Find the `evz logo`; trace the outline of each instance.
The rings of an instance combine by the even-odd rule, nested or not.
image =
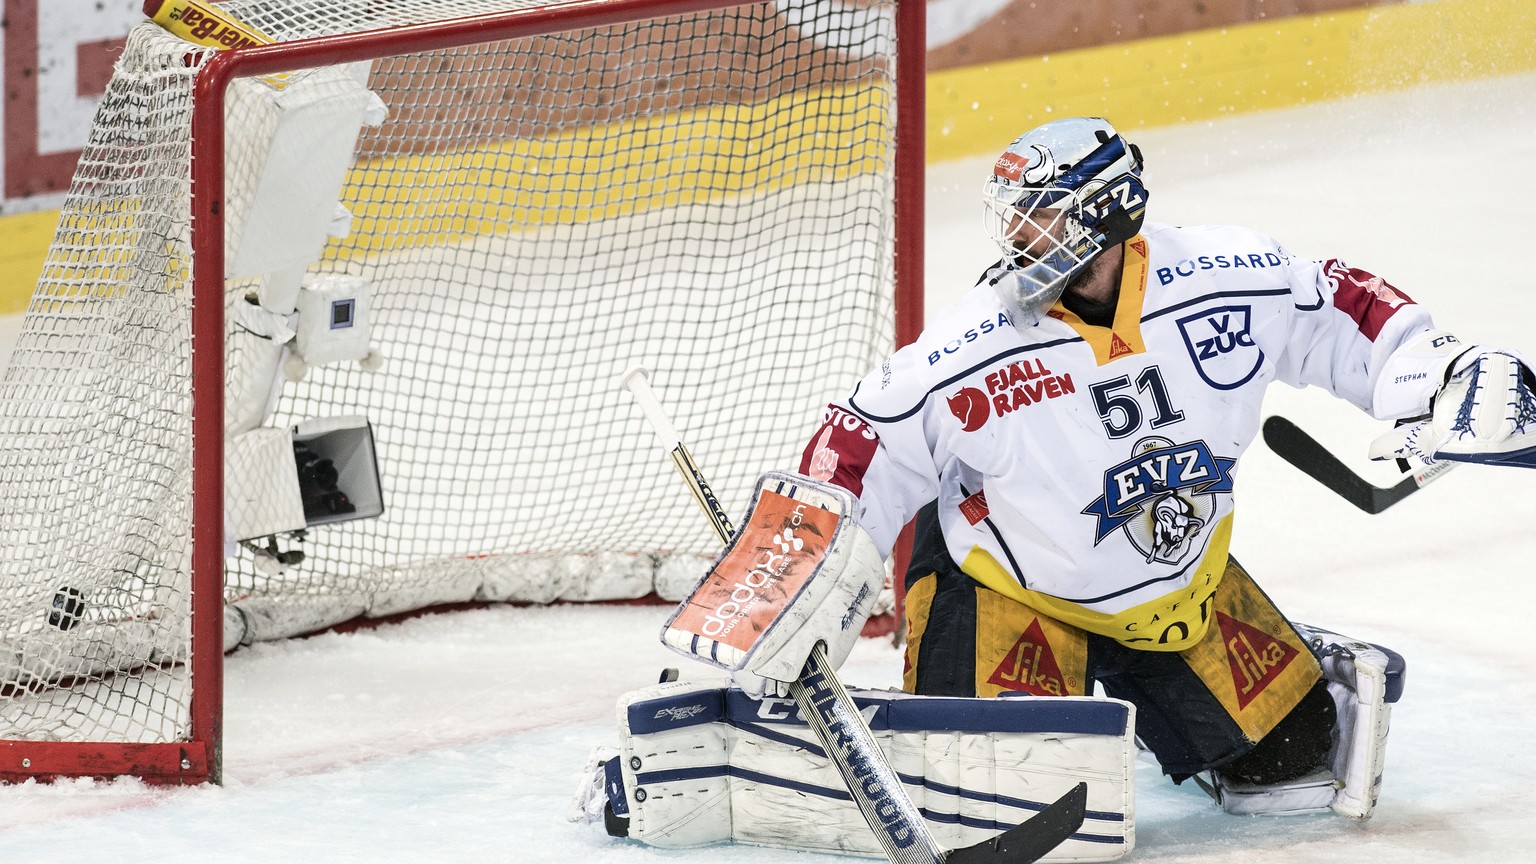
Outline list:
[[[1265,355],[1254,340],[1251,331],[1251,308],[1245,305],[1208,309],[1177,320],[1177,324],[1197,372],[1206,383],[1219,390],[1232,390],[1248,382],[1261,368]]]
[[[1112,186],[1083,205],[1097,218],[1101,218],[1117,203],[1119,208],[1133,213],[1146,204],[1145,191],[1140,181],[1131,176],[1124,176]]]
[[[1231,471],[1236,459],[1214,456],[1203,440],[1177,445],[1165,438],[1148,437],[1135,444],[1132,457],[1104,472],[1104,494],[1080,512],[1097,517],[1096,545],[1115,530],[1124,530],[1126,537],[1148,562],[1177,563],[1194,547],[1193,539],[1209,524],[1216,509],[1216,494],[1233,492]]]

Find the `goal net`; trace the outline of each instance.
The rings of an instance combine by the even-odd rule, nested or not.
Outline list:
[[[893,310],[919,288],[917,278],[897,279],[896,198],[922,179],[896,170],[898,95],[896,51],[903,39],[895,0],[571,4],[574,8],[514,0],[234,0],[219,6],[275,43],[221,54],[147,21],[135,28],[103,98],[0,390],[0,777],[130,773],[161,781],[218,780],[219,659],[237,646],[448,603],[682,597],[719,547],[619,380],[626,368],[642,365],[727,509],[741,505],[760,471],[793,465],[823,406],[894,347]],[[233,65],[227,89],[209,73]]]

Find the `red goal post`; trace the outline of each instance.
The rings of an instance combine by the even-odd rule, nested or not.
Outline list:
[[[154,783],[221,782],[223,676],[223,654],[230,647],[231,608],[237,608],[236,600],[256,592],[250,582],[267,578],[248,560],[263,551],[260,544],[243,541],[241,550],[230,546],[230,507],[225,469],[230,459],[230,408],[250,411],[249,402],[232,404],[226,391],[229,382],[239,380],[235,361],[229,359],[231,332],[230,310],[241,310],[237,280],[226,278],[244,250],[230,235],[248,226],[230,224],[231,215],[251,202],[232,199],[230,170],[234,170],[227,145],[239,145],[228,138],[231,88],[243,80],[285,74],[299,78],[305,69],[337,69],[349,64],[377,63],[385,58],[430,54],[436,64],[448,63],[443,52],[489,43],[512,42],[584,30],[584,33],[668,18],[682,23],[664,32],[690,34],[694,29],[707,29],[709,14],[730,9],[749,9],[734,42],[751,45],[763,21],[796,14],[798,25],[806,32],[816,25],[809,20],[813,14],[844,14],[821,0],[781,0],[781,2],[742,4],[720,0],[583,0],[528,8],[510,8],[447,20],[307,37],[228,52],[209,52],[189,47],[189,63],[196,69],[190,114],[189,255],[184,259],[170,254],[167,268],[182,267],[190,271],[190,352],[186,370],[189,378],[189,590],[178,590],[174,586],[155,589],[156,603],[168,597],[187,603],[189,614],[185,615],[189,646],[179,651],[159,648],[108,665],[107,668],[48,666],[48,673],[36,672],[36,664],[29,665],[26,640],[39,626],[36,620],[0,607],[0,630],[6,642],[0,642],[0,778],[11,781],[62,776],[137,776]],[[859,225],[855,218],[844,222],[809,222],[808,234],[835,234],[849,232],[881,238],[871,241],[876,250],[888,243],[877,256],[889,256],[889,278],[894,287],[885,301],[877,292],[870,294],[876,307],[889,302],[890,309],[874,309],[891,318],[882,350],[888,350],[892,336],[897,345],[914,339],[922,326],[922,272],[923,272],[923,84],[924,4],[911,0],[838,4],[888,17],[895,42],[891,58],[871,60],[875,67],[893,61],[896,69],[882,85],[887,96],[894,95],[887,139],[867,145],[868,154],[857,159],[873,159],[885,166],[875,170],[875,180],[888,187],[881,192],[888,200],[889,211],[873,214],[872,225]],[[52,601],[52,629],[45,634],[53,642],[95,628],[121,627],[124,622],[150,627],[157,620],[170,620],[174,615],[152,608],[147,614],[139,597],[126,611],[114,610],[104,598],[118,596],[125,592],[120,582],[103,588],[86,577],[61,572],[44,573],[33,587],[44,603]],[[689,207],[708,210],[702,222],[688,222],[678,236],[643,234],[642,245],[676,244],[696,247],[699,243],[715,241],[709,214],[731,211],[709,210],[710,207],[735,208],[752,195],[729,185],[724,193],[697,194],[673,189],[642,190],[637,195],[653,194],[655,200],[604,198],[601,192],[594,199],[575,203],[561,199],[545,227],[559,235],[562,215],[571,212],[570,208],[590,208],[596,216],[583,213],[581,220],[605,220],[620,209],[617,218],[645,223],[655,211]],[[181,695],[154,698],[152,701],[171,705],[168,719],[140,725],[156,726],[156,732],[117,734],[121,725],[103,720],[99,725],[107,734],[93,734],[84,740],[50,722],[28,725],[33,718],[48,713],[43,709],[33,709],[31,701],[56,703],[71,698],[94,700],[93,704],[110,702],[135,716],[146,710],[137,703],[125,706],[117,683],[143,676],[186,679],[170,688]],[[724,241],[718,262],[701,268],[700,283],[708,282],[709,273],[723,273],[722,279],[751,284],[755,271],[772,265],[760,261],[759,250],[738,248],[762,229],[767,220],[748,222],[735,238]],[[424,338],[422,343],[384,352],[383,363],[428,363],[415,358],[417,352],[437,356],[462,351],[462,344],[494,341],[497,335],[487,336],[484,321],[471,314],[448,331],[457,339],[445,342],[436,337]],[[380,139],[374,146],[394,146],[393,141],[405,141],[390,157],[379,160],[381,166],[372,171],[389,176],[412,176],[412,173],[441,170],[431,164],[432,153],[448,151],[450,144],[409,140],[408,128],[397,139]],[[45,296],[42,285],[18,341],[21,375],[46,373],[31,370],[29,347],[40,343],[48,335],[42,323],[37,324],[37,344],[29,339],[34,317],[39,319],[73,300],[62,293]],[[388,192],[358,193],[346,201],[354,210],[353,224],[375,219],[387,227],[401,222],[390,222],[393,213],[413,202],[391,199]],[[77,258],[81,253],[69,243],[69,201],[50,260],[53,273],[74,273],[76,269],[90,270],[93,274],[112,270],[112,264],[87,264],[82,268]],[[419,436],[443,433],[447,425],[447,437],[454,438],[457,424],[470,425],[484,407],[484,396],[470,396],[464,402],[451,402],[459,413],[428,422]],[[366,617],[383,617],[415,605],[485,599],[485,590],[469,598],[418,592],[403,601],[389,601],[383,608],[363,609],[358,613]],[[294,420],[314,413],[310,402],[301,407],[309,410],[287,406],[285,401],[294,387],[319,388],[326,382],[314,383],[317,374],[312,367],[309,379],[303,384],[278,382],[283,395],[276,415],[294,430],[304,428]],[[526,554],[514,548],[464,548],[459,560],[480,569],[494,569],[496,564]],[[412,501],[410,466],[377,470],[384,487],[383,497]],[[606,262],[606,256],[624,257],[601,244],[596,248],[556,247],[549,270],[559,271],[569,256]],[[335,253],[335,242],[327,240],[327,261],[358,260],[366,253],[393,252],[388,229],[378,232],[373,246]],[[393,440],[389,417],[369,416],[367,428],[379,435],[379,458],[382,462],[390,454],[385,452],[404,449],[415,441]],[[461,382],[457,378],[421,384],[421,392],[406,388],[390,397],[434,404],[442,394],[433,390],[457,390]],[[808,404],[779,409],[778,429],[793,429],[797,426],[807,434],[815,419],[805,411],[819,407]],[[504,352],[489,350],[482,368],[467,366],[459,374],[465,378],[517,376],[494,363]],[[694,424],[700,425],[739,409],[742,402],[719,399],[690,415]],[[834,184],[864,170],[808,163],[795,166],[803,175],[830,175]],[[468,455],[442,458],[449,468],[474,473],[483,467],[474,462],[484,450],[483,441],[467,448]],[[676,493],[663,464],[655,465],[658,497],[676,498],[676,508],[684,513],[691,503]],[[376,309],[375,331],[386,323],[382,315],[392,315],[391,322],[430,320],[432,311]],[[398,278],[403,283],[445,266],[438,260],[413,260]],[[479,269],[483,250],[473,242],[462,243],[472,255],[455,264],[454,281],[461,273]],[[835,365],[844,379],[829,382],[836,390],[852,381],[841,367],[855,368],[873,355],[869,348],[862,349],[865,357],[842,358]],[[327,550],[337,560],[360,560],[368,554],[350,541]],[[8,372],[5,385],[0,387],[0,410],[9,397],[32,394]],[[658,382],[665,387],[669,383],[679,388],[679,398],[685,398],[688,370],[696,367],[682,364],[676,370],[673,380]],[[0,432],[23,428],[28,434],[39,434],[37,429],[19,425],[27,412],[19,408],[0,426]],[[306,540],[312,546],[324,543],[324,528],[296,532],[293,549]],[[92,188],[92,173],[83,164],[71,193],[85,196]],[[768,279],[771,286],[793,281],[805,264],[793,265]],[[617,135],[667,136],[664,125],[620,130]],[[678,344],[677,332],[686,332],[693,319],[683,314],[683,329],[668,321],[667,338],[661,344]],[[549,329],[552,314],[538,308],[530,315],[537,325],[532,330]],[[815,379],[828,363],[816,356],[809,359],[806,376]],[[436,231],[463,232],[463,211],[451,210],[452,229],[428,228]],[[538,462],[546,454],[542,443],[532,456],[514,459],[522,467]],[[88,211],[76,226],[90,223],[94,227],[102,220],[101,208]],[[642,437],[634,447],[638,458],[657,461]],[[12,641],[17,645],[15,670],[5,666],[5,649]],[[759,309],[739,326],[755,331],[765,313]],[[624,57],[613,58],[614,69],[602,73],[610,77],[624,76]],[[418,493],[422,500],[438,500],[446,496],[436,487]],[[698,291],[677,290],[683,306],[703,295]],[[785,213],[799,212],[805,205],[791,196],[783,206]],[[480,94],[465,86],[464,99],[472,103],[476,97],[495,98],[492,91]],[[431,100],[423,100],[415,109],[426,117],[436,110]],[[659,324],[642,314],[635,330],[642,332]],[[56,562],[70,556],[38,552],[34,560]],[[354,381],[356,376],[366,374],[350,370],[325,379]],[[544,365],[520,372],[525,377],[551,374]],[[647,567],[660,567],[663,559],[648,552],[643,554]],[[866,148],[855,138],[827,149]],[[775,127],[739,122],[737,125],[754,133]],[[755,472],[769,467],[761,462],[740,466],[740,472]],[[495,5],[494,0],[466,0],[465,8]],[[506,497],[535,497],[514,484]],[[773,195],[792,181],[767,180]],[[393,576],[395,566],[370,563],[372,569]],[[133,138],[134,128],[109,130],[113,136]],[[736,81],[726,82],[724,89],[751,94]],[[705,326],[706,331],[734,325],[711,319]],[[425,534],[444,531],[441,520],[422,529]],[[140,587],[148,577],[144,572],[131,574],[131,582]],[[233,616],[248,624],[266,611]],[[394,400],[371,409],[386,414],[395,409]],[[126,293],[128,289],[102,288],[98,293],[109,296]],[[773,76],[772,57],[765,59],[768,68],[757,70],[758,75]],[[443,454],[435,442],[424,448],[435,459]],[[374,534],[407,533],[397,526],[376,530]],[[579,537],[575,541],[578,553],[563,552],[560,563],[580,554]],[[402,540],[407,553],[425,541]],[[511,133],[478,130],[474,134],[486,141],[486,136]],[[353,153],[351,171],[360,170],[361,154]],[[537,281],[544,273],[518,274],[519,279]],[[94,694],[101,691],[114,691],[113,699],[98,699]],[[322,627],[332,623],[329,618],[315,617],[311,622]],[[91,688],[93,696],[71,697],[83,687]],[[778,244],[798,248],[801,242],[792,237]],[[755,392],[763,387],[762,380],[740,390]],[[419,302],[430,307],[434,301],[429,291]],[[645,165],[630,172],[630,177],[646,175]],[[18,536],[20,529],[0,526],[11,537]],[[576,290],[567,285],[552,293],[572,294]],[[541,406],[537,411],[558,411],[559,404]],[[782,110],[783,104],[769,99],[771,111]],[[882,111],[882,105],[861,106],[859,110]],[[647,151],[646,158],[665,155],[665,150]],[[408,68],[395,75],[402,80],[412,76]],[[504,593],[489,599],[524,599]],[[340,400],[348,410],[354,406],[350,396]],[[301,632],[300,624],[284,623],[292,632]],[[863,246],[850,246],[854,253],[869,254]],[[760,152],[776,157],[780,152],[771,147]],[[279,566],[302,569],[304,565],[279,562]],[[750,259],[740,269],[722,269],[736,266],[742,258]],[[771,314],[794,315],[779,306]],[[828,101],[813,91],[806,99]],[[498,283],[481,291],[501,290],[506,286]],[[696,448],[701,455],[710,454],[709,445]],[[380,502],[385,511],[402,505]],[[582,356],[571,362],[590,363],[592,358]],[[798,442],[778,442],[774,446],[798,446]],[[809,306],[814,316],[824,314],[819,307]],[[488,212],[505,214],[508,210],[493,207]],[[280,556],[293,550],[270,548]],[[326,433],[334,431],[334,425],[321,424]],[[821,251],[807,256],[816,264]],[[386,293],[377,287],[375,303]],[[650,52],[664,52],[662,47],[648,46]],[[593,387],[590,381],[577,382],[579,387]],[[292,6],[317,6],[296,0]],[[751,183],[752,176],[730,182]],[[24,386],[47,387],[32,380]],[[442,469],[444,464],[428,465],[429,470]],[[496,421],[503,426],[510,421],[503,416]],[[263,425],[280,425],[268,417]],[[239,2],[225,7],[238,12]],[[234,573],[232,561],[243,561]],[[357,533],[367,534],[372,529],[358,528]],[[539,567],[553,566],[539,558]],[[1,466],[11,455],[0,455]],[[304,291],[315,290],[306,280]],[[740,298],[728,298],[731,303],[743,302]],[[309,614],[308,605],[297,616]],[[174,283],[176,273],[165,274]],[[528,5],[506,2],[508,7]],[[504,153],[493,157],[505,162]],[[77,582],[84,588],[67,587]],[[557,396],[557,403],[570,397]],[[569,164],[584,164],[579,158]],[[886,277],[877,272],[878,282]]]

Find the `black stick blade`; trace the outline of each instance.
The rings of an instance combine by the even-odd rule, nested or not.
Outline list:
[[[1455,467],[1459,463],[1448,459],[1432,462],[1389,487],[1377,486],[1357,475],[1307,433],[1282,416],[1271,416],[1264,421],[1262,429],[1265,442],[1278,455],[1360,509],[1371,514],[1379,514]]]
[[[1375,497],[1376,488],[1358,476],[1313,438],[1294,424],[1280,416],[1272,416],[1265,419],[1262,430],[1265,443],[1277,454],[1358,508],[1368,513],[1378,513],[1385,507],[1379,507]]]
[[[953,850],[944,857],[945,864],[1031,864],[1049,853],[1078,830],[1084,821],[1086,811],[1087,783],[1080,783],[1060,798],[1025,822],[997,836],[972,846]]]

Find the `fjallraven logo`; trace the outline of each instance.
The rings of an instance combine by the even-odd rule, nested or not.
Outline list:
[[[947,404],[954,416],[962,422],[962,430],[968,432],[978,431],[987,421],[991,415],[985,394],[975,387],[965,387],[953,396],[947,397]]]
[[[997,368],[982,379],[986,392],[974,386],[965,386],[953,395],[946,397],[950,412],[962,422],[962,431],[973,432],[978,430],[993,416],[1002,416],[1028,406],[1075,393],[1075,386],[1069,373],[1057,375],[1045,366],[1040,358],[1028,358]]]

